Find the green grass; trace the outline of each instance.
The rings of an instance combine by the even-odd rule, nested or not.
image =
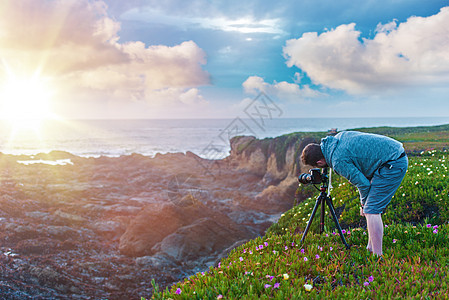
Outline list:
[[[434,126],[406,127],[385,127],[363,128],[354,129],[354,130],[385,135],[401,141],[409,152],[419,152],[424,149],[429,150],[435,149],[440,150],[449,149],[449,124],[444,125]]]
[[[300,246],[300,236],[290,232],[282,235],[270,233],[235,249],[227,258],[222,260],[219,267],[211,269],[204,273],[199,273],[173,286],[163,293],[155,292],[154,299],[219,299],[221,294],[224,299],[320,299],[324,298],[345,299],[374,299],[387,298],[392,299],[413,298],[447,298],[448,283],[449,247],[447,236],[449,229],[447,225],[439,226],[435,234],[434,228],[423,225],[414,226],[410,225],[390,224],[385,228],[384,249],[384,257],[381,261],[366,252],[364,247],[367,242],[367,232],[362,229],[355,229],[345,233],[347,241],[352,245],[350,252],[341,244],[339,237],[330,233],[321,235],[315,234],[308,235],[304,245]],[[314,286],[310,292],[306,291],[305,283]]]
[[[235,249],[215,268],[210,268],[207,272],[199,273],[162,291],[153,283],[155,288],[152,298],[158,299],[326,299],[449,299],[448,285],[449,257],[449,173],[449,152],[432,150],[422,152],[410,157],[408,173],[383,217],[385,226],[384,255],[381,261],[366,251],[367,237],[363,218],[359,216],[359,201],[356,189],[345,180],[333,174],[332,180],[334,187],[332,191],[334,205],[340,216],[340,222],[345,229],[345,238],[352,248],[347,251],[337,234],[330,216],[326,216],[325,233],[318,234],[319,215],[316,216],[304,244],[300,245],[303,230],[309,218],[318,193],[310,185],[300,187],[301,192],[311,196],[283,214],[279,220],[271,226],[265,235]],[[305,284],[313,285],[311,291],[306,291]]]

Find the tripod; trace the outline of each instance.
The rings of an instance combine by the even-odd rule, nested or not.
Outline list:
[[[320,235],[324,230],[325,203],[328,206],[335,224],[339,233],[341,239],[346,248],[350,250],[350,246],[348,245],[342,232],[342,230],[337,217],[335,211],[331,197],[326,193],[328,186],[328,168],[324,168],[321,177],[321,182],[320,193],[317,199],[309,220],[306,227],[301,239],[301,245],[303,243],[312,223],[314,217],[319,206],[321,205]]]

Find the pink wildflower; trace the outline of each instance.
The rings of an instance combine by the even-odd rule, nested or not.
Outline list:
[[[174,292],[178,295],[180,295],[182,292],[183,291],[179,288]]]

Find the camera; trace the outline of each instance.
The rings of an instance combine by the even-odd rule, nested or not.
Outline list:
[[[311,184],[309,183],[315,184],[319,184],[321,183],[323,179],[320,169],[316,168],[314,169],[310,169],[309,174],[305,173],[299,175],[298,177],[298,181],[303,184]]]

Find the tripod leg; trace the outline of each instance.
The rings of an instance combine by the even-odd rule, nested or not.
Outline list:
[[[320,226],[320,231],[319,231],[321,235],[324,231],[324,226],[325,210],[325,199],[323,198],[321,202],[322,202],[321,209]]]
[[[343,234],[337,217],[333,206],[332,200],[328,197],[326,197],[326,202],[331,212],[333,219],[338,231],[342,241],[348,250],[350,247],[347,243]]]
[[[302,244],[309,230],[312,223],[312,221],[315,215],[319,205],[320,205],[322,201],[321,198],[323,197],[319,196],[317,199],[314,207],[309,220],[307,224],[306,228],[302,236],[301,240],[301,244]],[[324,202],[323,205],[324,207]]]

